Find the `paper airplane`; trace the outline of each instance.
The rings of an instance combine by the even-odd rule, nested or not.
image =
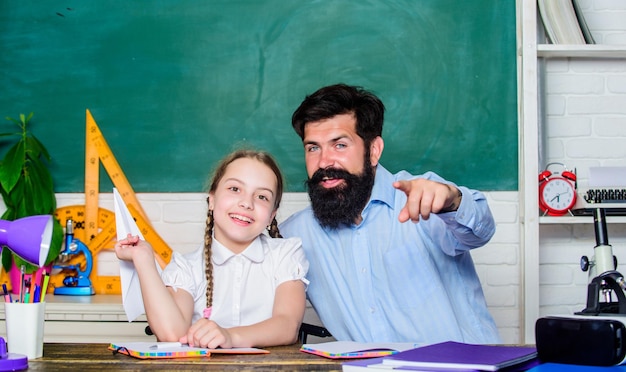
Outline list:
[[[145,313],[140,284],[138,276],[133,263],[129,261],[119,260],[123,307],[129,322],[131,322],[141,315]],[[129,234],[136,236],[143,240],[144,239],[137,225],[117,189],[113,187],[117,240],[125,239]]]

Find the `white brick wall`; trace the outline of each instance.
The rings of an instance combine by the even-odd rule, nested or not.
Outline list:
[[[544,145],[541,168],[550,162],[563,162],[571,169],[576,168],[580,189],[588,186],[588,169],[592,166],[626,166],[626,59],[549,58],[545,62],[544,79]],[[540,315],[571,313],[584,309],[586,305],[587,274],[581,271],[579,264],[582,255],[592,257],[595,240],[593,224],[545,224],[540,227]],[[579,0],[595,40],[597,44],[626,45],[626,0]],[[609,242],[613,247],[613,252],[621,262],[617,270],[626,273],[626,223],[608,225]]]
[[[578,0],[584,13],[587,24],[597,44],[626,45],[626,2],[622,0]]]

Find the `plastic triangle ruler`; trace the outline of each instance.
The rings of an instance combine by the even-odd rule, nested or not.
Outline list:
[[[85,205],[64,207],[57,209],[56,215],[62,225],[70,218],[75,222],[75,236],[88,246],[93,258],[93,268],[90,277],[95,290],[96,294],[121,294],[121,285],[119,276],[106,276],[98,275],[98,253],[104,249],[112,249],[116,236],[114,213],[99,207],[99,174],[101,162],[113,184],[117,189],[132,215],[146,240],[152,245],[158,263],[163,269],[171,258],[172,250],[153,228],[136,195],[88,108],[86,114],[85,180]],[[54,275],[51,279],[51,287],[61,285],[64,275]],[[81,256],[72,259],[71,264],[84,264],[85,258]],[[81,229],[84,233],[80,234]]]

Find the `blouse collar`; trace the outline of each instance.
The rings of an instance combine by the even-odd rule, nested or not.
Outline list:
[[[222,265],[232,257],[237,255],[218,241],[218,240],[213,237],[212,244],[212,262],[217,265]],[[262,239],[262,234],[252,241],[250,245],[242,252],[239,255],[243,256],[254,262],[262,262],[264,258],[264,253]]]

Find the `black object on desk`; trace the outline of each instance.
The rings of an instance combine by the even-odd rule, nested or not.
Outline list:
[[[536,344],[539,359],[543,362],[600,366],[612,366],[622,363],[626,355],[626,346],[624,342],[626,338],[626,327],[622,321],[599,316],[579,317],[548,317],[538,319],[535,326]]]
[[[303,344],[307,342],[308,335],[316,336],[321,338],[332,337],[332,334],[324,327],[311,324],[307,323],[302,323],[299,330],[299,339]]]

